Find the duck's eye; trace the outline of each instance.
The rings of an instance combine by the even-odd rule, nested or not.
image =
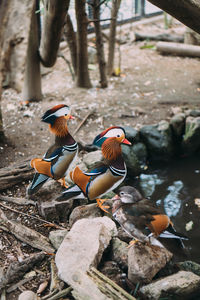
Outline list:
[[[119,133],[117,136],[118,137],[120,137]]]
[[[67,116],[67,114],[64,115]]]
[[[120,196],[123,196],[125,193],[124,192],[120,192]]]

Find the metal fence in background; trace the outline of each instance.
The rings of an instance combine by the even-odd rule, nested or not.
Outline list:
[[[122,0],[121,3],[118,15],[118,23],[120,24],[136,21],[145,18],[157,15],[162,13],[162,10],[152,4],[146,0]],[[106,19],[110,19],[111,11],[112,1],[107,1],[101,5],[101,19]],[[74,1],[70,1],[69,13],[72,19],[74,27],[76,28],[76,21],[75,16]],[[93,19],[91,6],[87,4],[87,8],[86,6],[88,17],[91,19]],[[107,21],[100,22],[103,27],[108,27],[111,21],[107,20]],[[91,1],[93,0],[89,0],[87,2]]]

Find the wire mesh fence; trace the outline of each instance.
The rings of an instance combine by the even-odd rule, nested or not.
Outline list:
[[[118,24],[122,23],[126,23],[138,20],[160,14],[162,13],[162,10],[152,4],[146,0],[122,0],[121,3],[118,15],[118,21],[117,19]],[[105,21],[101,22],[102,27],[109,27],[110,21],[112,2],[113,1],[105,1],[101,6],[101,19]],[[76,28],[76,20],[75,15],[74,0],[72,0],[70,4],[69,11],[69,13],[73,22],[74,27]],[[93,0],[87,0],[86,9],[89,19],[93,20],[92,10],[91,6],[88,4],[93,2]],[[93,30],[91,29],[89,25],[89,30]]]

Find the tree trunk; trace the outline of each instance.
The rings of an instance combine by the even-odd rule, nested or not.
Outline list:
[[[93,6],[93,16],[95,21],[94,23],[96,38],[96,42],[97,56],[99,67],[100,79],[100,83],[102,88],[106,88],[108,84],[107,85],[106,66],[104,51],[104,47],[103,40],[100,23],[100,0],[94,0],[93,3],[92,8]]]
[[[3,84],[15,88],[19,91],[21,91],[21,82],[23,82],[23,77],[25,61],[25,56],[27,44],[28,34],[30,26],[30,18],[33,7],[34,1],[20,0],[1,0],[0,3],[0,64],[0,97],[1,99],[2,86]],[[4,136],[2,120],[1,107],[0,109],[0,142],[4,141]]]
[[[77,74],[77,51],[76,38],[76,34],[73,28],[73,25],[70,17],[69,14],[67,14],[65,27],[64,28],[64,34],[67,41],[69,47],[72,64],[75,75]]]
[[[196,45],[200,45],[200,34],[199,34],[191,29],[187,27],[184,35],[184,43],[187,44]]]
[[[149,0],[149,2],[150,2],[168,13],[190,28],[199,33],[200,33],[200,1],[194,0],[181,0],[177,1],[171,0]]]
[[[5,27],[6,20],[8,16],[7,11],[8,13],[9,4],[7,0],[2,0],[0,3],[0,48],[2,48],[3,40],[4,35]],[[2,51],[0,51],[0,98],[1,100],[2,88],[2,80],[3,82],[2,73],[2,63],[3,65],[2,58]],[[0,108],[0,143],[3,142],[5,135],[4,137],[3,127],[2,116],[1,109],[1,105]]]
[[[110,24],[109,44],[108,55],[107,72],[108,75],[111,75],[113,71],[114,61],[115,43],[116,32],[117,18],[118,12],[121,2],[121,0],[112,0],[111,21]]]
[[[24,84],[22,94],[22,100],[25,101],[40,101],[42,98],[41,84],[40,63],[40,59],[38,51],[39,47],[39,39],[40,25],[38,21],[40,15],[36,14],[35,12],[39,10],[39,0],[35,0],[35,4],[33,8],[31,19],[31,25],[29,35],[26,63],[25,73]]]
[[[79,1],[81,0],[75,0],[75,5],[77,24],[77,78],[76,83],[78,87],[89,88],[92,86],[90,81],[88,67],[88,61],[87,40],[87,31],[88,21],[85,10],[85,0]]]
[[[65,19],[68,9],[70,0],[45,0],[44,9],[44,14],[41,39],[40,54],[42,64],[46,67],[52,67],[55,63],[57,58],[57,54],[62,33],[62,31]]]

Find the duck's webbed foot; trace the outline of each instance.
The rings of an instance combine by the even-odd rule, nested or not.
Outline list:
[[[128,246],[126,247],[129,248],[133,246],[140,241],[138,239],[134,239],[130,241]]]
[[[97,205],[100,209],[107,213],[109,213],[108,210],[105,210],[110,208],[111,207],[107,205],[103,205],[104,202],[108,200],[106,199],[96,199]]]
[[[66,185],[65,178],[64,176],[63,178],[62,178],[58,180],[57,180],[61,185],[62,186],[66,188],[68,188],[68,185]]]

